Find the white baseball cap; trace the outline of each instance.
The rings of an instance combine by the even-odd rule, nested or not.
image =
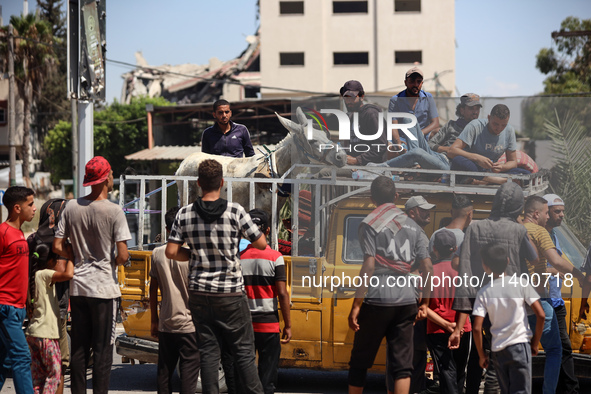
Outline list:
[[[547,194],[542,197],[548,202],[548,207],[557,206],[563,206],[565,205],[563,200],[558,195],[554,194]]]

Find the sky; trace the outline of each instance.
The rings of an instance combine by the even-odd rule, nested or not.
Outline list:
[[[591,0],[464,0],[455,0],[456,50],[456,89],[461,93],[472,92],[491,97],[528,96],[542,92],[544,76],[535,67],[536,55],[542,47],[552,47],[551,32],[559,29],[561,21],[568,16],[576,16],[583,19],[591,19]],[[256,16],[256,0],[107,0],[107,59],[135,64],[135,52],[139,50],[150,65],[194,63],[207,64],[212,57],[227,61],[240,54],[246,47],[245,37],[255,33],[258,23]],[[107,80],[107,102],[120,99],[122,83],[121,75],[132,68],[107,62],[106,70]],[[4,24],[8,23],[10,15],[22,13],[23,0],[1,0]],[[36,0],[29,0],[29,11],[34,12]]]

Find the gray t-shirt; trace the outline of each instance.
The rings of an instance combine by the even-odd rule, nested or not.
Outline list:
[[[488,120],[482,119],[475,119],[466,126],[458,138],[467,144],[467,151],[484,156],[495,162],[507,151],[514,151],[517,149],[515,132],[512,126],[508,125],[499,135],[492,134],[488,129]]]
[[[116,252],[116,242],[131,240],[131,236],[124,214],[121,208],[107,199],[95,201],[90,201],[82,197],[69,202],[64,209],[58,227],[56,238],[68,238],[72,244],[75,257],[75,268],[73,278],[70,282],[70,296],[82,296],[105,299],[113,299],[121,296],[120,290],[117,279]]]
[[[388,259],[394,261],[403,261],[412,265],[424,259],[429,258],[428,247],[428,239],[422,228],[411,219],[407,218],[398,232],[394,236],[391,229],[386,227],[377,234],[373,228],[363,222],[360,226],[359,235],[362,249],[365,255],[374,256],[378,253]],[[417,298],[417,288],[415,284],[420,283],[420,277],[413,275],[400,275],[376,261],[373,277],[378,279],[372,279],[373,283],[368,285],[368,292],[364,301],[369,304],[385,306],[398,306],[416,304]]]
[[[160,332],[177,333],[193,333],[195,330],[190,311],[188,307],[188,287],[189,265],[189,261],[179,261],[168,259],[165,255],[166,245],[153,249],[152,256],[152,263],[150,273],[150,277],[157,278],[162,298],[159,315],[159,325],[158,329]]]

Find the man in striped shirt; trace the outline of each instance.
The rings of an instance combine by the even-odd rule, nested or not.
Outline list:
[[[281,343],[288,343],[291,338],[290,303],[289,296],[286,287],[286,274],[284,262],[281,253],[272,249],[268,246],[263,250],[256,249],[250,245],[241,253],[241,262],[244,279],[245,289],[252,318],[255,340],[255,348],[259,356],[258,372],[265,394],[270,394],[274,393],[277,380],[277,372],[281,349]],[[253,223],[257,224],[262,233],[267,236],[270,230],[268,216],[266,212],[260,209],[253,209],[249,213]],[[280,328],[278,312],[278,299],[281,306],[281,311],[284,323],[283,333],[280,340]]]

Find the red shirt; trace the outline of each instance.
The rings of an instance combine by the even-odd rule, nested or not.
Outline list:
[[[29,251],[28,244],[22,231],[11,226],[6,221],[0,225],[0,304],[12,306],[19,308],[25,308],[28,284],[29,268]]]
[[[452,307],[455,295],[455,286],[453,280],[458,274],[451,266],[451,260],[443,260],[433,265],[433,276],[441,279],[439,286],[434,287],[430,299],[429,308],[446,320],[450,322],[455,322],[459,313],[453,310]],[[442,327],[428,319],[427,324],[427,334],[440,333],[448,333]],[[471,324],[469,319],[467,319],[464,328],[465,333],[471,331]]]

